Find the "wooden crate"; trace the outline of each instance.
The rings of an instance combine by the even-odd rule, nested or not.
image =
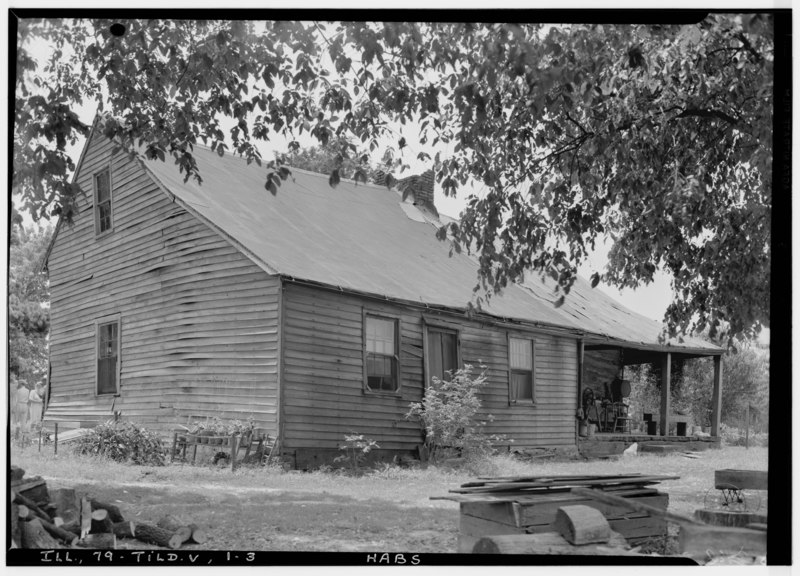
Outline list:
[[[606,504],[565,492],[553,492],[540,494],[505,496],[477,495],[461,495],[454,499],[460,502],[460,528],[458,544],[458,553],[469,553],[479,538],[489,535],[503,535],[550,532],[559,507],[581,504],[600,510],[607,519],[612,530],[622,535],[631,545],[651,538],[667,536],[667,525],[665,519],[642,512],[634,512],[623,507]],[[614,490],[614,494],[661,509],[667,510],[669,496],[652,488],[639,488],[628,490]]]

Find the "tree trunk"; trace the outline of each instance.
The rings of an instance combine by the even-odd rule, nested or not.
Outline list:
[[[56,549],[61,548],[57,540],[52,537],[44,528],[39,518],[33,518],[29,521],[21,523],[21,547],[27,549]]]
[[[145,524],[135,524],[135,538],[143,542],[155,544],[164,547],[175,549],[179,548],[182,543],[179,536],[156,526]]]
[[[78,540],[75,545],[83,548],[100,549],[116,549],[116,536],[111,533],[102,533],[98,534],[88,534],[83,538]]]
[[[19,505],[12,501],[9,508],[11,525],[10,530],[12,542],[14,544],[18,547],[21,546],[21,529],[19,515]]]
[[[120,511],[118,507],[112,504],[103,502],[93,499],[91,499],[90,502],[93,510],[96,510],[100,509],[105,510],[109,513],[109,517],[112,523],[117,524],[115,523],[123,522],[124,518]]]

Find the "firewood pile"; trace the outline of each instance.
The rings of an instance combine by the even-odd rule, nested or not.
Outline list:
[[[176,550],[185,544],[203,544],[208,540],[203,527],[183,522],[171,515],[166,515],[153,524],[136,521],[126,520],[116,505],[98,500],[69,488],[48,490],[46,483],[40,476],[25,477],[25,471],[12,465],[10,475],[10,507],[12,547],[30,549],[61,549],[66,548],[117,549],[117,540],[128,539]]]

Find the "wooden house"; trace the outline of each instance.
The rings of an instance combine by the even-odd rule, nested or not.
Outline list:
[[[221,156],[203,146],[194,150],[204,181],[185,180],[174,164],[115,153],[95,122],[75,176],[83,191],[72,225],[60,222],[47,256],[51,293],[50,398],[46,421],[104,422],[119,410],[123,418],[166,431],[190,420],[251,418],[281,439],[282,453],[300,468],[333,458],[347,433],[360,433],[379,442],[383,455],[414,451],[422,439],[420,425],[404,417],[410,402],[421,400],[426,382],[464,364],[486,365],[488,383],[482,398],[485,412],[494,416],[488,431],[513,438],[515,447],[574,447],[578,441],[575,417],[582,388],[616,373],[625,362],[660,361],[668,371],[670,355],[719,357],[723,350],[691,337],[680,343],[659,343],[660,325],[626,309],[580,280],[562,307],[554,308],[553,281],[534,277],[493,297],[480,314],[465,315],[476,280],[477,263],[466,254],[450,254],[449,245],[434,238],[440,222],[433,206],[433,180],[429,177],[413,178],[407,199],[397,190],[343,181],[333,190],[326,176],[295,169],[274,196],[264,189],[265,169],[232,155]],[[719,414],[720,380],[716,380],[716,410]],[[596,368],[588,382],[584,377],[587,364]],[[669,421],[668,401],[662,424]]]

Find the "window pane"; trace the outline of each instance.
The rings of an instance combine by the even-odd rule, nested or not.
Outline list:
[[[369,353],[367,356],[367,385],[370,390],[394,391],[398,389],[395,377],[396,372],[395,368],[396,360],[393,356],[387,356]]]
[[[510,369],[533,370],[532,345],[532,340],[515,338],[510,338],[509,343]]]
[[[367,352],[389,355],[396,354],[395,339],[396,320],[366,317],[366,336],[367,340],[366,344]]]
[[[445,376],[449,378],[447,375],[447,371],[454,372],[458,370],[457,351],[457,341],[456,334],[452,333],[442,332],[442,365]]]
[[[110,202],[106,202],[106,203],[98,205],[98,215],[99,231],[103,232],[111,228],[111,207]]]
[[[512,394],[512,398],[516,400],[533,400],[533,395],[532,378],[530,372],[512,372],[511,376]]]
[[[115,355],[111,357],[98,359],[98,391],[97,389],[98,394],[112,393],[116,393],[116,365],[117,359]]]
[[[110,200],[110,178],[108,169],[103,171],[95,176],[95,182],[98,204]]]

